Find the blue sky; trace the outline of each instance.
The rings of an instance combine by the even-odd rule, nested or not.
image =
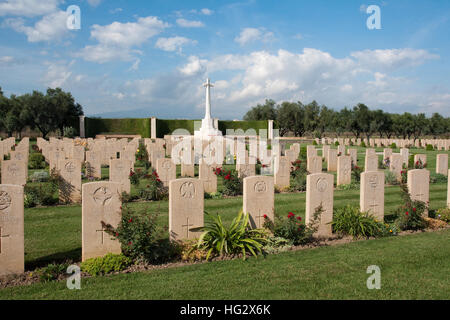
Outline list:
[[[207,76],[216,84],[212,91],[212,114],[222,119],[240,119],[250,107],[269,98],[279,101],[300,101],[307,103],[314,100],[336,109],[362,102],[370,107],[392,112],[437,112],[450,117],[450,1],[352,1],[295,0],[267,1],[182,1],[160,0],[145,1],[97,0],[72,1],[52,0],[0,0],[0,85],[6,95],[27,93],[35,89],[43,91],[48,87],[60,87],[72,93],[88,115],[109,114],[124,116],[156,116],[162,118],[197,118],[203,116],[204,92],[202,84]],[[81,8],[81,30],[69,30],[66,25],[67,17],[66,9],[71,4]],[[370,16],[365,10],[370,4],[379,6],[381,14],[381,29],[369,30],[365,23]]]

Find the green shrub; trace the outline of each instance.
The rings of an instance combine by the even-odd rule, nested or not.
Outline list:
[[[420,159],[414,163],[414,169],[423,169],[427,167],[427,164],[422,162],[422,160]]]
[[[385,183],[388,185],[398,185],[400,184],[394,172],[390,171],[385,171]]]
[[[300,148],[299,158],[302,160],[306,161],[307,159],[307,146],[305,145],[301,145]]]
[[[359,183],[361,179],[361,175],[364,170],[360,167],[352,162],[351,166],[352,168],[352,175],[357,183]]]
[[[262,253],[262,248],[267,242],[267,235],[265,229],[251,229],[249,221],[249,214],[245,214],[241,211],[236,218],[234,218],[230,226],[226,227],[223,223],[219,215],[210,215],[204,212],[209,218],[203,227],[190,229],[193,231],[203,231],[197,243],[192,249],[207,251],[206,261],[213,255],[220,255],[218,256],[242,254],[244,261],[249,253],[255,256]]]
[[[291,163],[292,167],[291,169],[290,180],[290,188],[288,188],[292,191],[302,191],[300,192],[306,191],[306,178],[308,174],[307,167],[307,162],[299,159]]]
[[[430,182],[431,184],[446,183],[448,182],[448,178],[445,175],[436,173],[435,172],[431,172],[430,175]]]
[[[394,213],[396,217],[395,224],[398,226],[400,230],[420,230],[424,229],[427,225],[423,215],[428,208],[428,204],[420,201],[413,201],[410,196],[407,185],[405,184],[401,184],[402,198],[404,204],[400,206],[396,209]]]
[[[204,199],[222,199],[223,197],[221,193],[220,192],[216,192],[210,193],[205,192],[204,195]]]
[[[317,146],[318,144],[315,139],[314,141],[313,139],[312,145]]]
[[[130,183],[135,186],[139,185],[139,176],[135,171],[131,170],[129,174]]]
[[[149,157],[147,150],[144,144],[140,144],[138,150],[137,148],[136,157],[135,167],[145,167],[145,169],[149,169],[150,168],[150,164]]]
[[[30,178],[32,182],[48,182],[50,178],[50,175],[45,171],[38,171],[33,173]]]
[[[293,177],[290,178],[290,185],[289,189],[292,193],[294,191],[298,191],[302,192],[306,191],[306,176],[308,175],[304,174],[306,175],[297,175]]]
[[[426,147],[426,151],[433,151],[434,149],[433,145],[429,144],[427,144]]]
[[[408,160],[408,168],[410,169],[414,169],[414,155],[409,155]]]
[[[102,257],[92,258],[85,261],[81,263],[81,270],[93,276],[104,275],[113,272],[118,272],[124,270],[132,264],[132,260],[128,257],[122,254],[115,254],[109,253]]]
[[[138,190],[139,195],[139,199],[147,201],[158,200],[165,199],[168,195],[168,188],[164,186],[158,175],[156,171],[150,168],[152,173],[149,174],[145,171],[138,169],[136,171],[135,176],[137,176],[138,184],[143,185],[144,183],[145,187],[139,187]]]
[[[140,211],[135,211],[125,205],[122,211],[122,218],[117,228],[114,228],[110,225],[106,225],[102,222],[104,228],[110,235],[118,239],[121,244],[122,252],[125,256],[132,258],[134,260],[142,260],[150,262],[159,262],[166,261],[172,258],[173,253],[170,248],[165,248],[161,251],[159,246],[166,245],[163,241],[165,235],[164,231],[157,227],[158,212],[148,212],[145,207],[140,209]]]
[[[28,166],[29,169],[45,169],[46,165],[44,156],[40,153],[36,152],[30,154]]]
[[[339,146],[340,144],[337,140],[334,144],[335,146]]]
[[[353,183],[342,185],[336,186],[337,190],[360,190],[360,183],[352,182]]]
[[[275,254],[283,252],[285,252],[291,249],[293,245],[292,241],[281,237],[274,237],[272,236],[267,238],[267,241],[262,250],[265,254]]]
[[[397,147],[396,143],[392,143],[390,146],[391,149],[396,149]]]
[[[385,159],[382,159],[378,158],[378,169],[385,170],[383,169],[388,169],[390,165],[390,160],[389,158]]]
[[[362,147],[366,148],[366,145],[364,141],[361,141],[360,147]]]
[[[56,194],[57,194],[58,186],[53,183],[42,183],[37,186],[33,186],[25,185],[24,192],[24,207],[29,208],[34,207],[38,205],[45,206],[49,206],[54,205],[58,203],[59,199]]]
[[[359,208],[349,205],[343,208],[339,208],[334,210],[332,225],[334,232],[341,234],[349,235],[355,238],[361,238],[376,237],[381,235],[383,227],[383,222],[377,221],[372,215],[367,212],[360,212]]]
[[[264,223],[264,227],[272,232],[275,237],[283,238],[288,240],[294,245],[302,245],[310,242],[313,238],[314,233],[318,230],[318,222],[320,221],[320,217],[323,212],[323,207],[319,206],[316,210],[313,217],[313,221],[308,225],[302,222],[302,218],[299,216],[297,216],[291,212],[288,213],[287,217],[276,217],[275,223],[265,216],[264,217],[265,221]]]
[[[63,264],[50,264],[43,268],[37,270],[38,275],[39,273],[39,278],[41,282],[47,282],[55,280],[58,280],[61,275],[65,275],[66,273],[67,268],[69,267],[69,263],[65,263]]]
[[[223,178],[223,194],[227,196],[233,196],[242,195],[243,189],[243,180],[242,178],[238,176],[238,172],[237,171],[233,169],[229,170],[224,170],[219,167],[220,168],[214,168],[214,174]]]
[[[436,211],[436,218],[440,220],[444,221],[448,223],[450,223],[450,208],[441,208]]]
[[[381,231],[380,236],[383,237],[394,236],[398,235],[399,230],[398,225],[385,223],[380,225],[381,227]]]

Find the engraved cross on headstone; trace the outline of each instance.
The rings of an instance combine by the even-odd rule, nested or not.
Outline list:
[[[96,232],[101,232],[101,244],[104,244],[104,237],[106,230],[102,228],[101,230],[96,230]]]
[[[261,210],[258,210],[258,216],[256,216],[256,217],[258,221],[258,226],[255,227],[260,228],[262,228],[264,223],[261,223],[261,219],[262,217],[264,222],[264,215],[261,215]]]
[[[186,218],[187,221],[185,225],[182,225],[183,228],[186,227],[186,238],[189,238],[189,227],[193,226],[193,224],[189,224],[189,217]]]
[[[6,238],[10,236],[8,235],[3,235],[2,230],[2,228],[0,228],[0,255],[2,252],[2,238]]]

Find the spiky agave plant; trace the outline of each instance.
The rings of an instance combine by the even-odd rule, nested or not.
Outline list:
[[[190,229],[193,231],[203,231],[197,243],[193,249],[207,250],[206,260],[209,260],[210,256],[214,253],[220,256],[233,254],[242,253],[244,261],[248,252],[255,256],[262,253],[262,246],[266,243],[267,231],[263,229],[252,229],[249,224],[249,214],[244,214],[241,210],[236,218],[235,217],[228,228],[224,225],[219,215],[211,215],[206,212],[205,213],[210,219],[206,222],[204,227]]]

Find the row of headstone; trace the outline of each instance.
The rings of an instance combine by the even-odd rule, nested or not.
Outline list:
[[[407,148],[413,146],[417,148],[424,148],[428,145],[431,145],[438,150],[450,150],[450,139],[384,139],[372,139],[368,140],[367,138],[363,139],[359,138],[358,139],[352,138],[324,138],[320,139],[316,139],[316,143],[319,144],[319,141],[323,145],[329,145],[334,144],[337,142],[341,145],[349,146],[352,145],[359,145],[363,142],[369,147],[387,147],[395,143],[397,147],[402,148]]]

